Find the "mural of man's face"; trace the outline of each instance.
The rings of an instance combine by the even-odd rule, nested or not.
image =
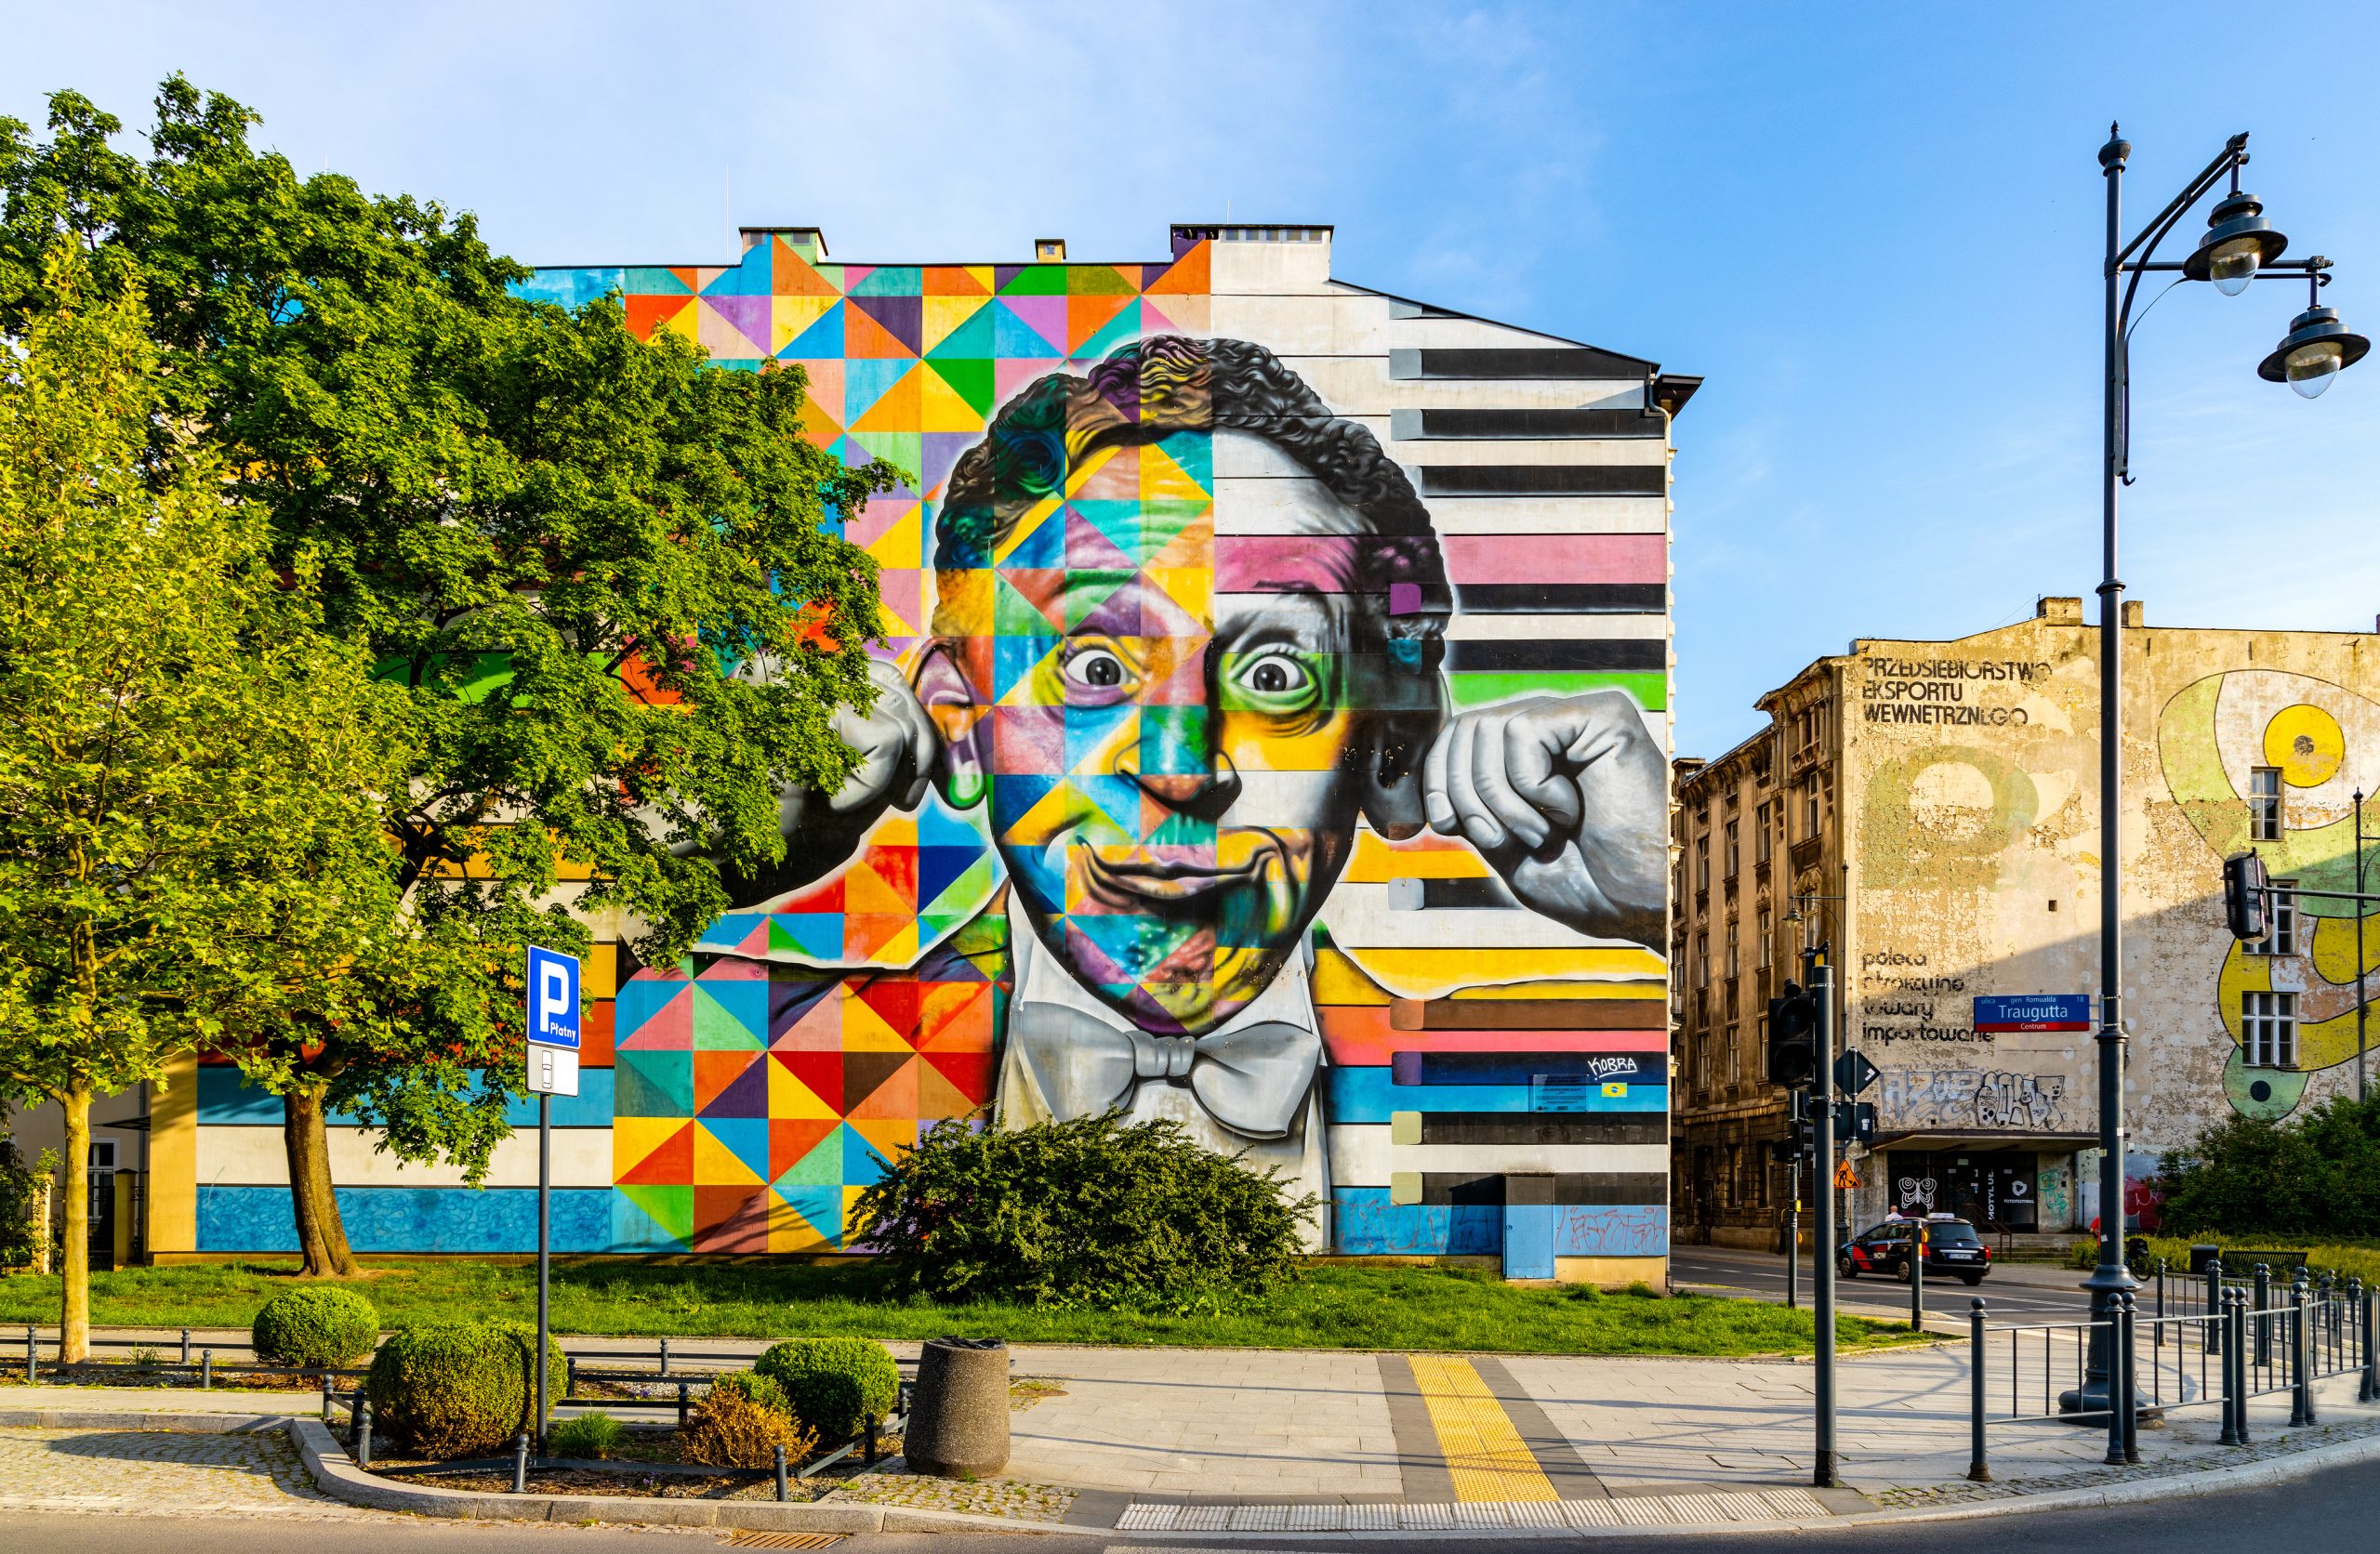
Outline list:
[[[952,687],[919,686],[952,742],[947,764],[961,784],[987,793],[991,828],[1010,877],[1042,941],[1084,984],[1148,1030],[1207,1031],[1255,997],[1291,955],[1345,863],[1382,737],[1381,709],[1412,699],[1412,673],[1389,664],[1377,618],[1387,601],[1357,593],[1366,521],[1269,441],[1244,433],[1183,430],[1151,442],[1095,447],[1074,463],[1064,486],[1007,529],[989,570],[944,578],[977,593],[967,612],[989,635],[939,639],[935,648],[965,680],[970,708],[959,718]]]

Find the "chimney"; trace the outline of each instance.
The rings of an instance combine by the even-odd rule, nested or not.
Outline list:
[[[2122,626],[2127,629],[2141,628],[2145,626],[2144,600],[2127,599],[2122,604]]]
[[[2079,596],[2043,596],[2037,599],[2036,618],[2046,623],[2063,625],[2080,625],[2082,621],[2082,601]]]
[[[1067,257],[1065,239],[1061,238],[1037,238],[1034,243],[1036,262],[1051,263],[1064,262]]]

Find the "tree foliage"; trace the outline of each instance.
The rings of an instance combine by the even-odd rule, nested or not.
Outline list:
[[[1277,1171],[1258,1172],[1198,1146],[1171,1120],[1130,1124],[1113,1113],[1012,1130],[976,1130],[958,1122],[944,1123],[906,1152],[855,1205],[866,1244],[880,1252],[893,1288],[951,1301],[992,1299],[1105,1307],[1226,1305],[1276,1286],[1293,1274],[1302,1221],[1312,1217],[1314,1200],[1291,1197]]]
[[[2276,1122],[2236,1116],[2204,1132],[2189,1151],[2167,1154],[2162,1163],[2162,1226],[2168,1233],[2185,1236],[2205,1232],[2340,1241],[2380,1238],[2380,1099],[2361,1102],[2342,1096],[2309,1107],[2302,1115]]]
[[[798,369],[727,373],[678,335],[638,341],[615,298],[568,309],[515,295],[530,271],[489,250],[471,218],[405,196],[371,195],[337,174],[305,177],[247,138],[257,116],[176,76],[160,87],[145,158],[118,148],[119,121],[73,91],[52,96],[46,138],[0,120],[0,334],[20,335],[60,305],[37,257],[62,237],[86,251],[101,283],[142,302],[152,336],[176,354],[155,438],[192,427],[222,459],[231,497],[263,513],[273,563],[315,569],[324,633],[361,646],[397,701],[410,766],[385,792],[379,826],[393,841],[399,913],[451,954],[441,973],[394,985],[376,1019],[252,1030],[234,1053],[254,1080],[289,1098],[292,1170],[301,1215],[337,1221],[320,1140],[324,1112],[340,1106],[386,1129],[386,1145],[408,1159],[445,1154],[476,1174],[505,1132],[503,1101],[521,1091],[520,945],[584,946],[580,916],[617,910],[647,962],[670,963],[731,902],[731,883],[783,858],[782,793],[839,785],[852,759],[827,722],[836,706],[873,697],[860,645],[881,635],[874,562],[833,521],[901,478],[882,463],[849,469],[802,434],[806,380]],[[352,1265],[336,1236],[309,1267]]]
[[[18,354],[0,358],[0,1079],[7,1096],[58,1101],[66,1113],[66,1324],[77,1347],[88,1297],[82,1228],[88,1101],[158,1076],[176,1053],[297,1018],[329,1023],[364,1016],[375,997],[345,968],[396,958],[382,938],[394,897],[390,850],[377,824],[381,795],[401,780],[399,694],[373,682],[361,652],[322,632],[311,601],[311,554],[300,551],[277,567],[255,511],[235,498],[218,458],[167,411],[164,393],[178,362],[145,337],[137,288],[94,301],[82,254],[60,244],[44,262],[47,310],[28,322]]]

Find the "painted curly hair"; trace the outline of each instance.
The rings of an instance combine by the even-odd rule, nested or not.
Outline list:
[[[1233,430],[1261,437],[1280,450],[1365,520],[1374,543],[1362,547],[1361,590],[1375,598],[1400,663],[1435,669],[1451,599],[1443,559],[1429,515],[1405,475],[1363,425],[1336,415],[1298,375],[1263,347],[1247,341],[1157,335],[1120,348],[1082,376],[1061,373],[1038,379],[1004,406],[977,444],[958,460],[935,520],[934,569],[942,580],[935,626],[938,635],[964,635],[945,618],[955,599],[973,598],[976,590],[952,586],[950,574],[990,568],[998,539],[1023,514],[1064,486],[1071,465],[1097,448],[1147,443],[1183,430]]]

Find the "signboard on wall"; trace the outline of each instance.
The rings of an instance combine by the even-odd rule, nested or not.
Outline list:
[[[1973,1027],[1978,1034],[2043,1032],[2088,1032],[2092,1027],[2092,1000],[2088,994],[2046,994],[2006,995],[1977,995],[1974,999]]]

